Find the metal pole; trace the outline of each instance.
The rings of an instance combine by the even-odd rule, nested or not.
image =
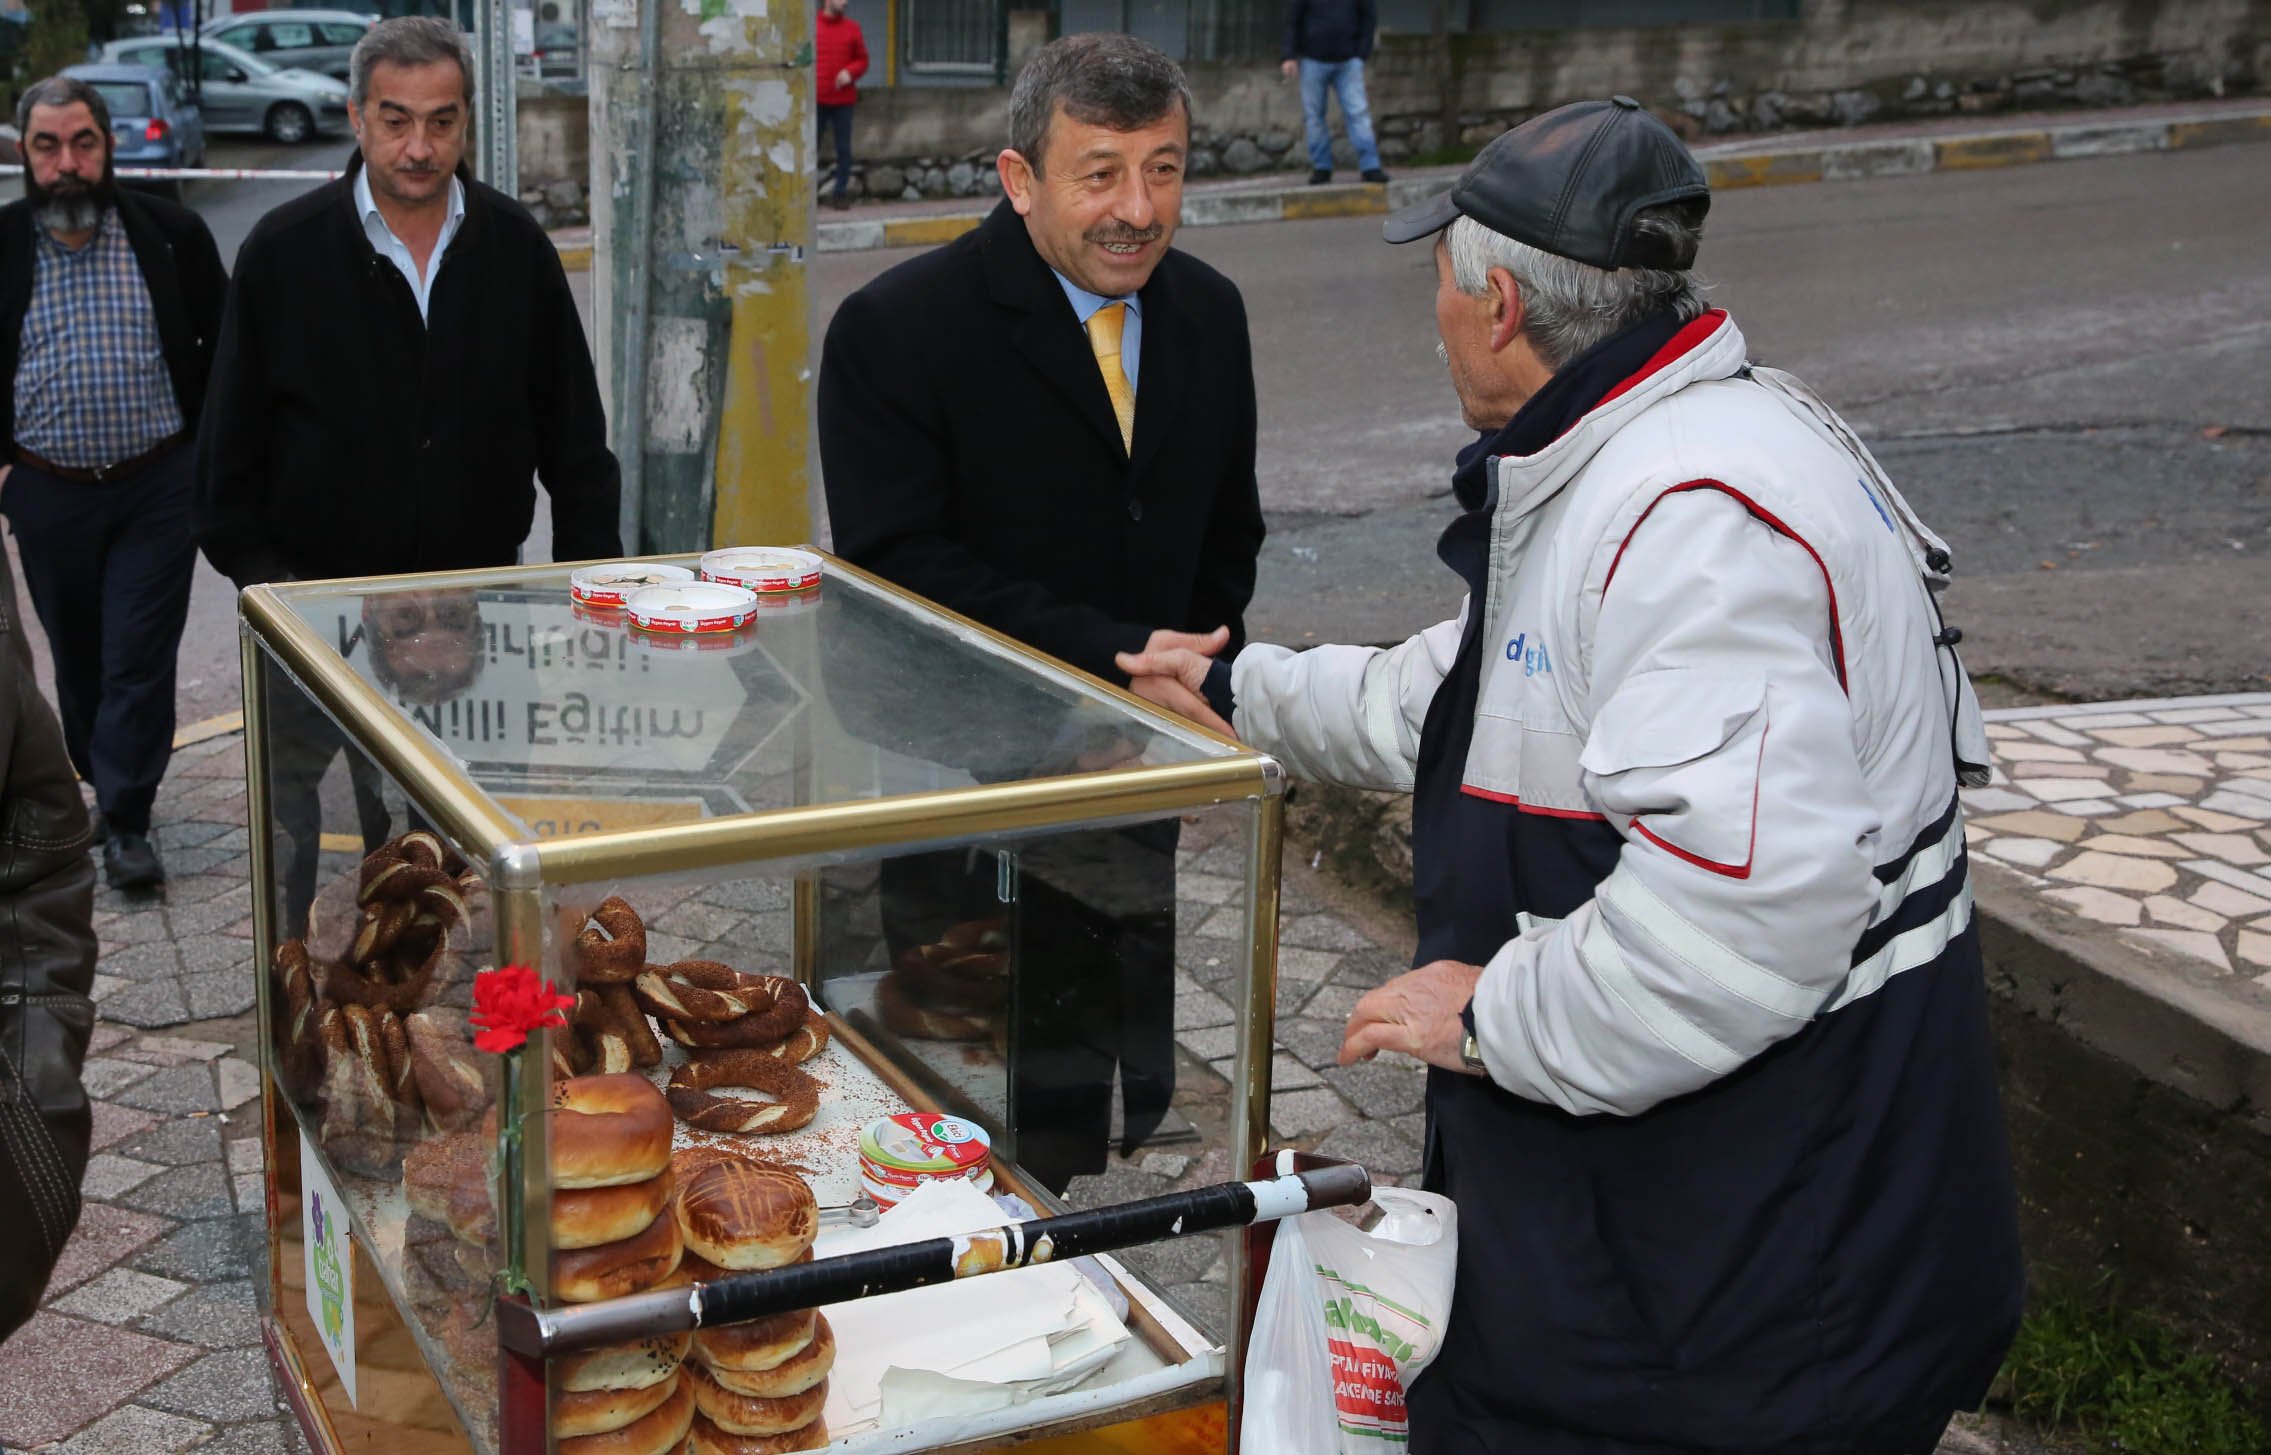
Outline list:
[[[699,7],[662,0],[593,0],[592,131],[595,314],[615,448],[624,478],[624,542],[634,554],[692,550],[718,543],[795,543],[811,538],[812,331],[806,271],[812,236],[811,19],[805,0],[712,0]]]
[[[512,0],[480,0],[479,21],[476,33],[476,58],[479,125],[476,136],[480,179],[511,196],[518,193],[517,136],[517,80],[512,25]]]

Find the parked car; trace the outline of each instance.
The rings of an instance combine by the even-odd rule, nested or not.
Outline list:
[[[260,133],[279,143],[294,144],[319,136],[339,136],[348,130],[346,84],[312,71],[279,68],[224,43],[200,38],[196,48],[201,76],[200,103],[208,131]],[[168,67],[175,76],[188,81],[191,51],[188,37],[173,35],[113,42],[104,48],[103,60]]]
[[[84,63],[66,67],[62,74],[86,81],[99,93],[110,113],[115,141],[112,161],[119,166],[178,168],[203,166],[206,152],[205,127],[201,111],[184,84],[163,66],[117,63]],[[178,179],[154,185],[161,191],[178,198],[182,189]]]
[[[353,47],[376,22],[377,17],[343,10],[317,9],[279,9],[216,17],[202,27],[203,36],[237,47],[277,66],[315,71],[344,81],[349,75],[349,60]]]

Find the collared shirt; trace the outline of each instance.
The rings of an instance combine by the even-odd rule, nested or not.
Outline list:
[[[428,316],[431,287],[453,238],[465,216],[465,192],[458,177],[450,178],[449,212],[438,235],[423,279],[412,251],[396,236],[378,208],[369,183],[367,166],[357,168],[353,195],[368,239],[377,253],[394,263],[410,285],[424,322]]]
[[[139,456],[184,428],[147,286],[116,207],[107,210],[93,237],[79,249],[68,248],[36,224],[34,286],[20,335],[14,425],[16,445],[54,464],[75,469],[97,469]]]
[[[1117,302],[1126,304],[1121,342],[1121,363],[1131,391],[1139,391],[1138,375],[1142,326],[1141,306],[1138,297],[1132,294],[1117,298],[1103,296],[1087,291],[1052,269],[1053,274],[1063,289],[1084,331],[1091,316],[1107,305]]]

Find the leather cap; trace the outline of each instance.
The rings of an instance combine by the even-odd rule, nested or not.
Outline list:
[[[1707,174],[1675,133],[1629,96],[1568,104],[1523,122],[1487,144],[1450,190],[1389,216],[1382,230],[1388,243],[1402,243],[1433,236],[1461,216],[1544,251],[1607,270],[1631,267],[1683,270],[1694,264],[1694,244],[1675,245],[1660,236],[1635,235],[1633,220],[1644,209],[1674,202],[1693,202],[1697,221],[1710,205]]]

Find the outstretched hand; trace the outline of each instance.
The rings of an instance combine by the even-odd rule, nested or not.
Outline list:
[[[1198,634],[1159,629],[1152,632],[1142,653],[1116,653],[1115,663],[1129,675],[1131,692],[1226,737],[1236,737],[1233,727],[1208,705],[1202,691],[1214,657],[1229,643],[1229,628],[1220,626],[1210,633]]]
[[[1444,1069],[1472,1075],[1461,1053],[1466,1031],[1459,1015],[1471,1001],[1483,970],[1480,966],[1441,959],[1396,977],[1360,998],[1350,1017],[1338,1059],[1343,1066],[1370,1059],[1382,1050],[1399,1052]]]

